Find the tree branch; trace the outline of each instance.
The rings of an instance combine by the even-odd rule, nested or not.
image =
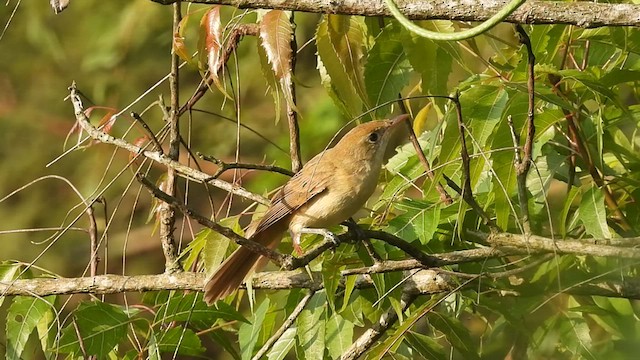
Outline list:
[[[70,87],[70,98],[74,107],[75,117],[82,128],[94,139],[102,143],[111,144],[135,154],[139,154],[158,163],[174,169],[181,175],[186,178],[201,182],[210,184],[218,188],[242,197],[267,205],[270,203],[268,199],[250,192],[242,187],[217,179],[212,179],[210,175],[187,166],[169,158],[160,152],[145,150],[144,148],[136,146],[120,138],[116,138],[98,129],[91,124],[85,112],[78,91],[74,82]]]
[[[178,290],[201,291],[206,278],[205,273],[184,272],[169,274],[125,276],[119,275],[101,275],[94,277],[66,278],[44,278],[22,279],[4,282],[0,281],[0,293],[4,296],[36,296],[41,297],[53,295],[90,294],[96,295],[169,290]],[[313,279],[305,272],[297,270],[294,271],[279,271],[256,273],[251,280],[253,289],[281,290],[299,288],[317,291],[323,288],[322,275],[318,272],[312,272]],[[564,293],[580,295],[593,295],[634,299],[640,299],[640,279],[634,278],[621,279],[617,278],[582,283],[559,291]],[[436,294],[450,291],[460,285],[460,280],[455,276],[434,270],[421,270],[411,275],[404,285],[402,291],[412,294]],[[373,288],[373,282],[370,276],[359,276],[356,282],[356,288]],[[526,296],[531,295],[540,296],[539,290],[532,294],[528,291],[519,292],[515,291],[514,295]],[[549,285],[550,293],[556,293],[558,289]]]
[[[522,24],[570,24],[585,28],[608,26],[640,26],[640,5],[632,4],[617,4],[582,2],[538,1],[528,1],[507,18],[507,22]],[[391,16],[391,13],[382,0],[344,0],[340,1],[326,0],[302,0],[292,1],[270,0],[188,0],[183,2],[230,5],[239,8],[274,9],[333,14],[357,15],[374,17],[379,16]],[[504,6],[506,1],[491,0],[474,2],[459,0],[442,1],[438,0],[424,0],[419,2],[406,0],[397,0],[397,5],[403,14],[413,20],[431,20],[440,19],[478,22],[487,20]],[[167,5],[177,0],[151,0],[154,2]]]

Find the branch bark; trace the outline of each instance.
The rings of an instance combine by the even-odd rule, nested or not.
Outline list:
[[[100,142],[113,145],[135,154],[139,154],[158,163],[174,169],[183,177],[197,181],[210,184],[215,187],[262,204],[269,205],[269,200],[263,197],[250,192],[242,187],[217,179],[212,178],[210,175],[189,167],[171,159],[167,156],[158,151],[150,151],[132,144],[120,138],[116,138],[98,129],[92,125],[84,111],[83,105],[77,90],[75,83],[70,88],[70,98],[74,107],[75,117],[82,128],[94,139]]]
[[[38,296],[82,294],[92,294],[96,295],[169,290],[178,290],[201,291],[206,278],[205,274],[185,271],[180,273],[168,274],[127,276],[117,275],[102,275],[94,277],[66,278],[46,278],[20,279],[12,281],[0,282],[0,295],[5,296]],[[312,272],[313,279],[304,271],[295,271],[279,271],[256,273],[252,279],[252,288],[275,290],[302,288],[317,291],[323,288],[321,273]],[[594,295],[634,299],[640,299],[640,279],[617,279],[598,280],[570,287],[560,292],[579,295]],[[420,270],[411,276],[405,283],[403,291],[410,294],[436,294],[450,291],[460,285],[460,281],[457,277],[434,270]],[[373,286],[373,282],[369,276],[360,276],[356,282],[356,288],[368,288]],[[529,294],[515,292],[510,294],[525,296]],[[478,285],[471,283],[471,288]],[[557,293],[557,289],[551,291]]]
[[[585,28],[590,28],[606,26],[640,26],[640,5],[632,4],[617,4],[582,2],[541,1],[528,1],[506,19],[507,22],[519,24],[570,24]],[[270,9],[289,10],[318,13],[370,16],[392,16],[382,0],[344,0],[340,1],[326,0],[301,0],[293,1],[271,0],[188,0],[182,2],[229,5],[239,8]],[[406,0],[398,0],[397,4],[402,13],[411,19],[418,20],[430,20],[441,19],[478,22],[487,20],[504,6],[506,1],[491,0],[474,2],[462,0],[424,0],[419,2]],[[167,5],[177,0],[151,0],[154,2]]]

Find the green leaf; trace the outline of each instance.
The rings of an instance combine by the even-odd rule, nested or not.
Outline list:
[[[52,307],[55,300],[55,296],[51,296],[41,299],[34,297],[16,296],[8,310],[6,324],[6,360],[20,359],[24,350],[27,341],[32,332],[40,323],[44,319],[52,320]],[[43,345],[43,351],[47,354],[48,345],[45,338]]]
[[[446,316],[435,312],[431,312],[428,317],[431,325],[438,330],[443,333],[453,348],[461,353],[465,359],[478,359],[480,358],[474,342],[470,336],[469,332],[458,319]]]
[[[397,99],[400,92],[408,83],[411,68],[405,52],[401,38],[401,27],[396,22],[392,22],[384,28],[376,39],[375,44],[369,52],[367,61],[364,73],[366,86],[369,102],[372,106],[376,106],[391,100]],[[377,118],[382,118],[390,113],[391,106],[384,106],[375,112]]]
[[[441,360],[446,360],[447,358],[445,354],[444,348],[436,341],[432,337],[421,334],[414,332],[410,331],[406,333],[405,340],[417,353],[424,358],[428,359]]]
[[[209,327],[217,320],[248,322],[239,312],[229,305],[223,302],[216,302],[213,306],[208,306],[202,300],[202,293],[190,293],[185,295],[181,293],[175,293],[169,300],[158,309],[154,323],[168,323],[176,321],[187,321],[196,325],[200,328],[205,329]]]
[[[326,323],[326,343],[330,358],[335,359],[340,358],[342,354],[352,344],[353,332],[353,324],[334,312],[328,319]]]
[[[457,49],[457,47],[427,39],[408,31],[402,31],[403,35],[401,39],[408,59],[414,70],[420,73],[422,82],[422,92],[431,95],[446,95],[450,93],[448,86],[449,76],[452,70],[453,57],[450,53],[451,48]],[[419,22],[419,25],[431,30],[442,32],[450,32],[454,30],[449,21],[423,21]],[[435,103],[439,106],[442,112],[446,99],[435,99]],[[447,47],[450,48],[447,52]]]
[[[342,56],[336,49],[332,41],[336,39],[336,34],[329,35],[329,23],[335,15],[325,15],[318,26],[316,33],[316,42],[318,54],[318,67],[320,74],[322,83],[336,104],[348,118],[354,118],[362,113],[363,106],[365,105],[365,99],[359,95],[357,82],[354,82],[353,78],[354,74],[347,72],[343,63]],[[346,43],[355,48],[362,46],[362,43],[352,43],[352,40],[358,38],[357,33],[364,31],[361,26],[354,20],[350,20],[350,27],[353,27],[347,31],[349,39]]]
[[[494,129],[502,117],[509,97],[506,91],[502,88],[484,85],[475,86],[464,92],[460,96],[460,101],[463,111],[463,116],[467,127],[470,131],[475,140],[480,146],[484,147],[489,137],[494,133]]]
[[[0,281],[4,283],[10,283],[18,277],[20,272],[22,268],[21,264],[9,261],[0,262]],[[2,305],[5,299],[5,296],[0,296],[0,306]]]
[[[612,237],[606,219],[606,212],[604,202],[604,193],[594,184],[583,194],[579,209],[579,218],[585,227],[585,229],[593,238],[608,239]]]
[[[202,345],[199,337],[195,334],[193,330],[178,326],[167,330],[162,333],[158,340],[157,347],[157,351],[154,352],[175,354],[187,356],[201,356],[206,350]]]
[[[96,355],[101,358],[106,356],[112,350],[125,338],[127,331],[127,326],[129,322],[129,318],[122,307],[97,301],[95,302],[87,302],[81,303],[73,313],[78,332],[82,340],[87,355]],[[73,324],[69,324],[64,330],[57,350],[62,353],[69,353],[80,354],[79,339]]]
[[[366,30],[361,17],[354,16],[334,15],[327,15],[328,27],[328,33],[331,43],[338,58],[351,82],[355,87],[356,91],[361,98],[365,99],[367,95],[365,90],[363,70],[364,54],[364,46],[366,42]]]
[[[238,341],[241,352],[241,358],[244,360],[251,359],[255,345],[258,341],[263,322],[265,318],[270,302],[268,298],[266,298],[258,307],[255,311],[249,323],[242,324],[238,331]]]
[[[240,355],[237,350],[236,346],[230,340],[230,333],[221,329],[216,329],[211,331],[207,331],[207,336],[209,336],[215,343],[223,348],[225,352],[233,357],[234,360],[239,360],[241,359]]]
[[[354,245],[348,244],[339,247],[333,254],[327,255],[322,263],[322,277],[325,290],[328,298],[328,302],[333,310],[335,306],[335,295],[342,279],[340,272],[346,268],[345,264],[350,259],[356,256]]]
[[[267,355],[268,360],[283,360],[295,343],[296,334],[297,332],[295,327],[289,327],[282,335],[274,344],[271,350]]]
[[[326,292],[317,292],[312,298],[296,320],[296,326],[298,330],[297,334],[299,350],[297,354],[304,354],[305,359],[320,359],[324,358],[325,345],[326,337],[325,320],[327,308]]]
[[[400,203],[396,204],[396,208],[404,212],[404,214],[400,215],[389,221],[388,230],[395,235],[409,241],[418,238],[422,244],[427,244],[432,238],[436,230],[440,220],[440,206],[437,204],[431,204],[426,202],[414,200],[404,200]]]
[[[215,269],[221,264],[225,257],[231,241],[217,232],[211,231],[205,235],[205,244],[202,255],[206,271],[208,275],[212,274]],[[222,219],[219,224],[230,228],[236,232],[241,234],[242,230],[237,216]]]

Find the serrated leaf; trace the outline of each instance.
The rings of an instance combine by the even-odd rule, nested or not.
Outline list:
[[[391,100],[397,99],[400,92],[408,83],[411,67],[406,57],[406,53],[401,38],[401,27],[394,22],[392,22],[384,28],[376,39],[375,44],[369,52],[364,74],[369,102],[372,106],[377,106]],[[377,118],[383,118],[390,113],[391,106],[384,106],[375,112]]]
[[[327,310],[326,292],[317,292],[309,302],[305,308],[300,314],[296,320],[298,344],[300,350],[299,353],[304,354],[305,358],[310,360],[315,359],[322,359],[324,356],[326,336],[325,327],[325,313]]]
[[[223,302],[217,302],[212,306],[208,306],[202,300],[202,293],[190,293],[185,295],[177,293],[158,309],[154,323],[170,323],[176,321],[187,321],[203,329],[210,327],[217,320],[248,322],[242,315],[229,305]]]
[[[327,90],[334,101],[345,115],[349,118],[354,118],[362,113],[363,107],[365,104],[365,99],[359,95],[356,85],[352,79],[353,74],[347,73],[340,56],[337,52],[332,42],[336,37],[336,35],[329,36],[329,18],[335,15],[325,15],[318,26],[316,33],[316,42],[318,53],[318,67],[323,85]],[[362,44],[349,44],[355,46],[362,46]]]
[[[199,50],[201,67],[205,62],[209,71],[209,75],[220,92],[228,98],[231,98],[224,87],[219,75],[224,65],[222,62],[223,52],[223,28],[221,24],[220,6],[218,5],[210,8],[203,16],[200,23],[200,39]]]
[[[176,354],[187,356],[201,356],[206,350],[202,345],[199,337],[192,330],[181,327],[174,327],[163,332],[161,336],[157,340],[157,352],[154,348],[154,352]]]
[[[331,359],[337,359],[341,357],[342,353],[352,344],[353,332],[353,324],[339,315],[335,313],[327,319],[326,326],[326,343],[328,352]]]
[[[340,271],[346,269],[345,262],[355,254],[354,245],[347,244],[347,245],[339,247],[333,254],[327,255],[322,263],[322,278],[328,302],[331,308],[335,310],[335,294],[340,284],[341,278]]]
[[[272,348],[267,355],[268,360],[283,360],[295,343],[295,339],[297,331],[296,327],[291,327],[286,330],[278,340],[274,343]]]
[[[122,307],[101,302],[85,302],[80,304],[73,314],[77,327],[77,331],[81,337],[87,355],[96,355],[99,357],[104,357],[114,349],[126,336],[129,318]],[[69,324],[64,330],[57,350],[62,353],[80,353],[79,339],[73,324]]]
[[[281,10],[271,10],[263,16],[259,26],[261,45],[265,50],[267,57],[275,76],[279,81],[280,87],[289,106],[297,112],[292,91],[292,63],[293,51],[291,47],[291,41],[293,34],[293,29],[289,17],[289,13]]]
[[[417,237],[423,244],[427,244],[433,236],[440,220],[440,206],[419,201],[413,200],[407,200],[395,205],[400,210],[405,211],[403,214],[389,221],[389,231],[395,235],[404,239],[411,241]]]
[[[258,307],[251,318],[249,323],[242,324],[238,331],[238,341],[241,353],[241,358],[244,360],[251,359],[255,345],[257,344],[262,327],[270,302],[267,297]]]
[[[606,219],[606,212],[604,202],[604,194],[595,184],[584,193],[579,207],[579,218],[585,227],[585,229],[593,238],[608,239],[612,237]]]
[[[366,34],[365,27],[360,17],[340,15],[327,15],[328,27],[328,35],[334,50],[347,75],[351,81],[360,97],[365,99],[367,95],[365,90],[363,70],[364,50],[364,45],[366,41]]]
[[[6,324],[6,360],[21,359],[27,340],[33,331],[43,318],[46,318],[48,313],[51,319],[52,305],[55,300],[55,296],[51,296],[41,299],[33,297],[16,296],[8,310]],[[43,349],[45,353],[49,345],[45,343]]]

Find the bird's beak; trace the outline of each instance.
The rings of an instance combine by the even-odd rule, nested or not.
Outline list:
[[[391,122],[390,127],[393,128],[397,127],[398,125],[402,123],[408,119],[410,119],[410,115],[408,114],[404,114],[400,115],[389,121]]]

